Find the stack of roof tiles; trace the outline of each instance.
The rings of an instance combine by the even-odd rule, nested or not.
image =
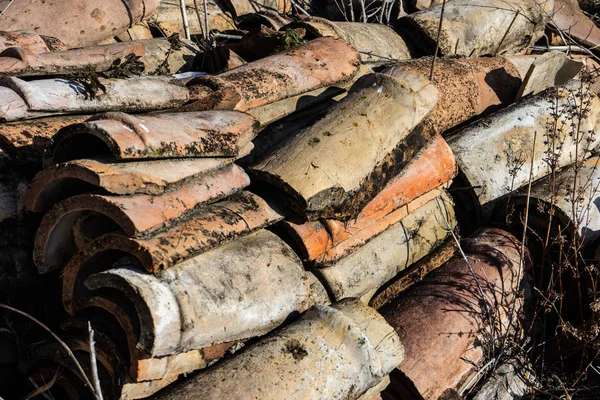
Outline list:
[[[498,296],[513,296],[522,279],[524,254],[518,240],[498,228],[481,230],[462,242],[462,252],[478,260],[471,265],[454,255],[460,227],[469,234],[508,206],[525,208],[523,186],[541,178],[531,190],[536,204],[548,204],[544,132],[557,109],[585,104],[589,109],[577,120],[581,138],[569,131],[571,114],[558,116],[559,169],[589,156],[600,140],[594,133],[600,122],[600,99],[577,80],[582,65],[558,53],[526,54],[527,47],[543,35],[545,24],[567,24],[568,15],[548,21],[554,2],[483,0],[493,12],[481,14],[481,1],[449,0],[442,32],[438,35],[440,5],[415,3],[412,15],[398,9],[392,26],[291,16],[292,2],[207,1],[199,11],[195,1],[185,1],[191,34],[231,30],[242,39],[203,51],[193,42],[170,35],[186,33],[177,1],[93,1],[76,8],[68,1],[12,0],[0,16],[0,150],[0,218],[3,268],[17,280],[33,261],[36,282],[60,280],[62,337],[90,373],[87,320],[94,329],[100,382],[105,399],[263,398],[346,399],[408,398],[408,390],[391,373],[398,368],[425,399],[436,399],[447,389],[462,386],[483,354],[476,340],[486,328],[475,289],[477,278],[491,282],[483,295],[489,303],[504,307]],[[50,381],[63,399],[91,398],[93,390],[56,342],[45,342],[30,349],[19,366],[39,387]],[[585,219],[570,221],[566,210],[560,217],[590,244],[596,239],[600,217],[593,205],[598,198],[597,157],[584,162]],[[431,63],[437,38],[443,56]],[[296,46],[285,46],[289,37],[299,40]],[[559,178],[575,179],[567,168]],[[444,310],[447,303],[457,304],[455,312]],[[508,326],[511,313],[500,309]],[[442,335],[447,330],[470,334]]]

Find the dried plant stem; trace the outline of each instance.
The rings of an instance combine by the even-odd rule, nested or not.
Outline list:
[[[436,200],[437,204],[441,211],[441,214],[444,220],[445,225],[444,229],[448,231],[451,235],[453,239],[456,244],[461,256],[467,265],[472,276],[476,284],[479,293],[481,297],[481,303],[483,304],[485,313],[487,318],[490,329],[490,334],[492,337],[492,344],[493,352],[495,352],[495,342],[494,327],[492,315],[488,300],[476,274],[468,258],[464,252],[461,245],[459,240],[451,226],[445,214],[442,206],[439,199]]]
[[[296,9],[297,10],[309,18],[307,19],[310,20],[312,16],[294,0],[290,0],[291,3]],[[203,0],[205,1],[207,0]]]
[[[361,54],[367,55],[368,56],[375,57],[391,61],[398,61],[398,59],[385,56],[377,54],[372,53],[374,52],[368,51],[357,51]]]
[[[94,337],[94,332],[89,321],[88,322],[89,345],[90,353],[90,366],[92,377],[93,382],[97,396],[101,400],[103,400],[103,397],[98,373],[97,362]]]
[[[361,22],[366,23],[368,22],[368,18],[366,12],[366,8],[364,0],[360,0],[362,16],[363,20],[363,21]]]
[[[531,189],[533,180],[533,176],[537,135],[537,131],[535,131],[533,141],[530,164],[530,170],[528,184],[525,212],[521,242],[517,276],[522,276],[526,246],[526,241],[528,225],[529,213],[531,194]],[[507,330],[504,334],[503,342],[500,348],[501,352],[506,348],[509,335],[510,328],[514,319],[514,314],[518,299],[516,295],[512,302],[510,311],[508,315],[509,317],[509,322]]]
[[[434,72],[435,65],[437,56],[439,49],[439,42],[440,40],[443,23],[444,14],[446,2],[446,0],[443,0],[442,5],[440,18],[436,42],[436,46],[434,51],[429,80],[433,82]]]
[[[27,313],[17,309],[4,304],[0,303],[0,308],[2,308],[13,312],[25,317],[29,319],[39,326],[45,330],[61,345],[68,355],[73,361],[81,376],[84,381],[84,385],[88,386],[93,395],[95,399],[102,400],[95,391],[94,387],[88,378],[80,364],[75,356],[71,350],[61,338],[57,335],[48,327],[40,321],[34,317]]]
[[[191,39],[189,25],[187,17],[187,13],[186,9],[185,0],[180,0],[180,7],[182,16],[182,20],[184,29],[185,38],[189,40]]]
[[[14,0],[11,0],[7,6],[1,11],[3,12],[0,12],[0,18],[7,10],[14,2]]]
[[[531,194],[531,190],[533,178],[534,163],[535,157],[535,151],[537,136],[537,130],[534,134],[532,150],[530,166],[530,170],[526,202],[525,211],[524,224],[523,228],[521,245],[520,254],[519,267],[518,272],[520,276],[523,268],[525,249],[526,236],[528,225],[529,211]]]
[[[384,24],[384,18],[387,5],[389,0],[384,0],[380,11],[379,22],[380,23]]]
[[[497,56],[498,52],[499,52],[501,47],[509,32],[520,13],[521,10],[519,8],[516,12],[514,17],[508,27],[501,40],[498,45],[494,54],[494,56]]]
[[[205,35],[205,39],[206,39],[209,46],[209,47],[213,47],[212,46],[210,35],[210,29],[208,17],[207,0],[203,0],[203,11],[204,15]]]
[[[198,0],[194,0],[194,4],[196,16],[197,16],[198,22],[202,31],[202,33],[205,39],[207,40],[208,36],[207,25],[203,26],[203,20],[200,14],[198,3]],[[204,11],[206,17],[207,15],[206,4],[205,6],[204,4]]]
[[[481,368],[480,368],[474,376],[467,382],[459,393],[460,396],[463,396],[466,391],[470,388],[471,388],[473,384],[477,382],[480,376],[487,371],[487,370],[496,360],[496,358],[492,358],[492,359]]]
[[[573,53],[575,52],[589,54],[589,50],[579,46],[559,46],[561,45],[553,46],[538,46],[534,45],[529,47],[531,48],[529,49],[536,51],[556,51],[567,52],[569,51]]]
[[[57,368],[53,377],[50,381],[41,386],[36,383],[31,377],[28,377],[28,381],[34,386],[35,390],[33,391],[24,398],[24,400],[28,400],[36,398],[37,396],[41,396],[48,400],[57,400],[48,392],[52,388],[59,376],[61,371],[60,368]]]

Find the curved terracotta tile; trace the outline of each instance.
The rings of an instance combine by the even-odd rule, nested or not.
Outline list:
[[[83,71],[92,71],[99,72],[106,71],[116,62],[125,61],[125,57],[131,54],[135,56],[143,56],[146,48],[140,43],[131,42],[89,47],[64,51],[37,53],[21,47],[13,47],[0,52],[0,74],[7,76],[69,75]]]
[[[306,128],[249,169],[255,178],[268,183],[285,195],[293,209],[310,220],[326,218],[349,220],[355,217],[378,193],[384,185],[401,171],[415,155],[433,136],[433,131],[421,123],[436,104],[437,90],[421,75],[409,74],[402,80],[383,74],[371,74],[362,77],[354,84],[347,96],[331,108],[324,117],[311,126]]]
[[[46,43],[42,37],[33,31],[27,31],[19,30],[17,31],[6,31],[0,32],[0,52],[12,47],[19,47],[34,54],[47,52],[50,51]]]
[[[549,24],[562,31],[565,36],[592,48],[600,45],[600,29],[581,9],[577,1],[569,0],[554,0],[554,8],[549,19]]]
[[[41,274],[64,266],[76,251],[73,227],[79,217],[86,213],[97,214],[100,218],[97,224],[91,223],[89,229],[94,232],[94,237],[114,230],[132,237],[152,232],[171,225],[191,214],[195,209],[228,196],[240,190],[249,184],[249,178],[239,166],[231,165],[178,186],[175,190],[156,196],[148,195],[114,196],[91,194],[84,194],[68,198],[57,204],[43,218],[34,243],[34,260]]]
[[[519,91],[522,79],[518,71],[512,63],[503,58],[493,58],[457,59],[441,58],[437,60],[432,84],[438,91],[438,102],[426,118],[438,132],[442,133],[481,114],[489,113],[512,104]],[[429,79],[431,67],[432,58],[424,58],[410,61],[399,62],[382,72],[402,79],[408,73],[418,73],[425,79]]]
[[[457,257],[425,277],[423,281],[409,289],[379,311],[396,330],[405,349],[405,357],[398,367],[412,382],[424,398],[435,399],[448,388],[454,388],[473,368],[472,362],[477,362],[483,355],[482,345],[476,342],[488,325],[483,301],[487,302],[496,322],[502,325],[503,333],[514,316],[510,316],[513,297],[521,282],[523,271],[519,266],[521,243],[511,235],[498,229],[484,229],[472,238],[463,240],[462,246],[469,260],[470,266],[462,258]],[[480,294],[478,282],[485,297]],[[529,257],[525,255],[525,267]]]
[[[425,199],[425,194],[450,182],[457,172],[454,156],[444,139],[436,135],[431,143],[427,144],[399,174],[387,183],[385,187],[360,212],[357,217],[348,221],[324,220],[317,222],[307,222],[299,225],[289,221],[284,222],[296,240],[302,254],[309,260],[315,260],[319,263],[333,261],[327,256],[328,252],[346,240],[349,247],[357,248],[359,243],[368,240],[369,233],[375,236],[388,228],[390,222],[396,223],[408,213],[432,198]],[[410,205],[400,212],[390,215],[406,204]],[[359,234],[364,229],[367,234]],[[353,237],[358,234],[363,239]],[[433,193],[434,197],[440,193]],[[417,201],[420,196],[424,197]]]
[[[86,114],[117,110],[125,112],[144,112],[172,108],[185,104],[188,100],[189,91],[175,80],[169,77],[152,76],[123,79],[107,79],[99,78],[100,83],[105,88],[94,91],[76,79],[60,78],[25,81],[15,77],[0,77],[0,121],[12,121],[64,114]]]
[[[47,212],[53,205],[69,196],[96,190],[102,190],[114,195],[133,195],[137,194],[158,195],[162,194],[176,186],[207,173],[216,171],[233,163],[234,158],[194,158],[144,161],[123,163],[111,163],[89,159],[74,160],[44,169],[36,175],[23,199],[24,204],[30,211],[42,213]],[[75,188],[81,184],[80,192]]]
[[[231,109],[244,111],[316,89],[352,79],[358,70],[360,63],[357,51],[344,41],[329,37],[315,39],[302,45],[250,63],[214,76],[203,76],[195,79],[188,83],[192,103],[182,109],[196,110],[217,109]]]
[[[94,0],[83,3],[77,0],[63,1],[27,0],[14,0],[2,12],[0,19],[0,30],[11,31],[22,29],[57,38],[71,48],[94,45],[104,40],[117,35],[150,16],[155,11],[159,4],[159,0]]]
[[[194,215],[182,222],[145,238],[128,238],[122,235],[114,234],[105,235],[87,244],[68,262],[63,274],[63,305],[66,311],[72,314],[74,297],[86,278],[96,272],[107,269],[124,256],[130,256],[136,259],[147,272],[154,273],[170,268],[186,260],[281,220],[283,217],[274,210],[261,198],[248,192],[242,192],[234,197],[211,205],[205,210]]]
[[[374,63],[389,62],[392,60],[403,60],[412,58],[410,51],[404,39],[400,36],[390,27],[380,23],[346,22],[331,21],[324,18],[317,17],[313,17],[309,20],[306,20],[289,24],[284,29],[300,27],[307,29],[307,37],[325,37],[330,36],[345,40],[359,52],[362,63]]]
[[[534,0],[454,0],[445,3],[444,17],[439,42],[439,50],[442,55],[447,56],[457,55],[465,57],[493,56],[501,54],[514,54],[522,50],[543,36],[547,15],[551,13],[553,2],[549,1],[540,3]],[[430,8],[409,15],[400,19],[395,25],[396,29],[405,31],[410,34],[414,43],[429,54],[433,54],[438,36],[439,25],[442,5],[438,3]]]
[[[340,249],[334,248],[327,254],[328,258],[318,264],[319,268],[313,271],[321,277],[333,299],[338,300],[349,297],[368,298],[377,290],[401,272],[433,251],[445,241],[457,225],[452,201],[447,194],[443,193],[407,214],[396,223],[390,223],[384,231],[365,240],[355,242],[353,249],[348,245]]]
[[[207,111],[188,113],[169,113],[153,115],[135,116],[122,113],[106,113],[97,115],[82,123],[63,128],[55,136],[50,158],[55,162],[62,162],[80,158],[89,158],[91,153],[111,156],[118,160],[202,157],[235,157],[255,136],[259,124],[254,118],[246,114],[234,111]]]
[[[534,230],[542,237],[546,237],[551,226],[551,239],[561,236],[576,242],[575,246],[594,244],[600,236],[600,211],[599,207],[600,199],[600,158],[593,157],[580,163],[577,167],[571,166],[560,171],[554,177],[550,175],[536,182],[532,185],[529,199],[530,207],[529,211],[531,216],[528,223],[528,229]],[[511,195],[507,202],[498,204],[496,211],[509,209],[514,210],[515,214],[511,219],[514,223],[518,224],[522,221],[518,215],[524,212],[527,202],[527,186]],[[560,227],[559,232],[555,230],[558,223]],[[507,223],[502,220],[498,222]]]
[[[181,382],[158,394],[157,400],[172,400],[195,396],[200,392],[205,399],[244,398],[279,399],[283,398],[292,400],[326,398],[358,398],[380,383],[385,377],[403,358],[403,349],[391,327],[372,309],[353,299],[328,306],[318,306],[308,311],[298,320],[249,346],[243,353],[221,363],[218,368],[213,368]]]
[[[593,134],[600,123],[600,98],[578,81],[571,81],[566,85],[550,89],[535,96],[529,97],[510,107],[465,127],[448,138],[448,143],[454,152],[460,172],[464,178],[466,187],[465,192],[472,195],[476,203],[473,217],[488,218],[494,201],[526,185],[531,177],[534,181],[547,175],[550,171],[547,152],[560,147],[561,150],[555,160],[557,168],[568,166],[583,157],[600,143],[600,137]],[[582,106],[582,100],[585,104],[581,120],[578,116]],[[555,132],[554,140],[547,132]]]
[[[282,324],[291,313],[302,312],[310,307],[310,285],[301,261],[282,240],[270,232],[262,230],[185,261],[170,268],[154,274],[132,267],[117,267],[92,275],[85,280],[85,286],[94,295],[102,297],[102,291],[116,291],[135,307],[133,317],[139,326],[139,335],[136,347],[153,358],[191,351],[219,344],[247,339],[265,334]],[[119,297],[113,301],[119,306]]]

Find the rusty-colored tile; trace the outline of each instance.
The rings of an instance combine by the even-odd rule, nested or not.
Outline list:
[[[57,204],[43,218],[34,243],[34,260],[41,274],[64,266],[76,250],[73,235],[73,225],[81,214],[91,212],[100,216],[96,227],[90,225],[88,229],[100,234],[115,231],[133,237],[145,234],[167,227],[188,216],[197,208],[226,197],[242,189],[250,183],[248,177],[241,168],[235,165],[231,165],[180,185],[175,189],[158,196],[146,195],[114,196],[91,194],[83,194],[68,198]]]
[[[21,30],[19,31],[6,31],[0,32],[0,52],[4,51],[6,48],[19,47],[33,54],[48,52],[49,50],[43,38],[33,31],[25,31]],[[0,54],[1,59],[1,52]]]
[[[31,120],[3,123],[0,132],[0,147],[7,152],[15,163],[22,164],[33,164],[37,166],[42,165],[46,150],[50,147],[52,138],[57,131],[66,126],[83,122],[91,116],[79,115],[74,116],[62,116],[42,118]]]
[[[352,79],[358,69],[360,63],[358,54],[347,42],[330,37],[316,39],[289,50],[250,63],[218,75],[199,77],[188,83],[192,103],[182,109],[188,110],[229,109],[244,111],[323,87],[328,86]]]
[[[191,157],[235,157],[255,136],[258,124],[254,118],[246,114],[233,111],[208,111],[191,113],[172,113],[135,116],[122,113],[108,113],[96,115],[83,123],[70,126],[60,130],[54,138],[54,143],[50,153],[50,160],[55,163],[95,156],[112,156],[115,160],[180,158]]]
[[[0,30],[4,31],[25,30],[34,31],[41,35],[46,35],[58,38],[71,48],[94,45],[102,41],[125,31],[133,25],[150,16],[157,8],[160,0],[94,0],[83,3],[76,0],[68,1],[14,0],[2,12],[0,19]]]
[[[388,228],[378,235],[369,237],[369,239],[357,244],[355,248],[334,248],[335,253],[328,255],[327,264],[323,263],[318,264],[319,268],[314,270],[320,277],[334,300],[352,297],[363,298],[366,302],[381,287],[402,271],[429,254],[446,240],[457,226],[452,201],[446,193],[442,193],[408,214],[398,222],[390,224]]]
[[[70,161],[47,168],[36,175],[29,188],[23,200],[26,207],[31,211],[41,213],[47,212],[54,204],[71,196],[100,189],[114,195],[133,195],[137,194],[158,195],[162,194],[185,181],[189,181],[208,173],[212,173],[234,162],[234,158],[202,158],[158,160],[121,163],[110,163],[88,159]]]
[[[519,267],[521,243],[508,233],[497,229],[484,229],[472,238],[463,240],[462,247],[469,259],[469,264],[459,256],[426,277],[422,282],[414,286],[379,311],[396,330],[405,349],[405,358],[398,367],[412,382],[425,399],[437,399],[447,388],[454,388],[473,368],[472,362],[477,363],[483,355],[482,343],[475,343],[489,326],[484,303],[485,300],[493,315],[500,317],[494,321],[506,329],[513,297],[521,281],[523,271]],[[481,297],[479,287],[485,295],[485,299]],[[528,259],[525,255],[525,266]],[[475,279],[470,268],[474,271]]]
[[[568,37],[582,43],[586,46],[594,48],[600,44],[600,30],[592,20],[584,14],[576,0],[553,0],[554,8],[550,14],[551,18],[549,22],[552,26],[565,32]]]
[[[63,304],[67,312],[73,312],[73,299],[76,288],[81,287],[88,276],[100,268],[105,269],[127,254],[137,258],[142,267],[151,273],[162,271],[232,240],[245,236],[259,229],[270,225],[284,218],[274,210],[263,200],[257,196],[247,192],[242,192],[235,197],[208,206],[206,211],[193,215],[188,219],[146,238],[134,239],[115,234],[102,236],[81,249],[68,263],[63,274]]]
[[[20,46],[7,49],[0,54],[0,71],[1,75],[25,76],[48,75],[66,75],[84,72],[105,72],[120,64],[126,63],[128,56],[139,56],[138,62],[143,64],[143,68],[135,72],[143,75],[162,74],[171,74],[188,71],[192,68],[191,60],[200,51],[193,42],[181,38],[181,47],[169,50],[171,46],[168,40],[159,38],[138,41],[87,47],[76,49],[49,52],[46,48],[45,52],[39,52]],[[168,62],[165,63],[168,54]]]
[[[285,194],[290,206],[298,213],[312,220],[326,218],[349,220],[356,217],[359,213],[379,192],[384,185],[401,171],[408,163],[433,136],[433,132],[420,123],[436,105],[437,91],[425,78],[417,74],[408,74],[406,79],[400,80],[385,74],[371,74],[362,77],[354,84],[345,98],[329,109],[327,114],[313,125],[306,128],[250,168],[253,178],[269,183]]]
[[[109,45],[88,47],[58,52],[35,53],[29,50],[19,47],[14,47],[4,50],[0,55],[0,74],[7,76],[65,75],[77,73],[83,71],[93,71],[98,72],[107,71],[116,62],[125,61],[125,57],[131,54],[138,56],[144,55],[145,49],[141,43],[127,42]]]
[[[519,73],[512,63],[503,58],[450,59],[440,58],[436,63],[434,78],[432,84],[438,89],[438,102],[426,119],[440,134],[483,113],[489,113],[512,103],[521,85],[521,78]],[[409,73],[418,73],[425,79],[429,78],[431,67],[432,58],[423,58],[410,61],[400,62],[386,69],[383,73],[400,78]]]
[[[330,220],[297,224],[289,221],[285,222],[300,247],[300,252],[309,260],[330,261],[326,253],[346,240],[347,249],[358,248],[362,244],[370,239],[369,234],[374,236],[384,231],[389,225],[397,222],[403,218],[411,211],[437,195],[436,193],[426,199],[422,198],[411,205],[412,201],[430,191],[446,184],[456,175],[457,169],[453,154],[443,138],[436,135],[432,142],[428,144],[396,177],[389,181],[376,197],[361,210],[357,217],[345,222]],[[410,205],[395,213],[393,212],[410,203]],[[364,229],[368,231],[353,238]]]

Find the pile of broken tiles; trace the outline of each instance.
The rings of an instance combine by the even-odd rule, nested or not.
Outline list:
[[[513,296],[522,281],[523,247],[509,232],[484,227],[511,204],[514,208],[529,206],[528,191],[537,203],[549,202],[545,135],[549,119],[562,128],[557,130],[562,151],[554,166],[562,169],[560,179],[573,180],[574,173],[593,206],[598,198],[598,159],[593,157],[600,125],[600,99],[581,82],[596,64],[592,57],[568,58],[563,52],[531,52],[531,46],[550,31],[568,30],[570,37],[588,46],[600,45],[600,30],[569,0],[448,0],[439,33],[441,2],[415,1],[408,14],[401,5],[388,10],[389,24],[343,22],[348,14],[335,7],[336,1],[314,5],[320,16],[310,17],[288,1],[0,0],[0,298],[21,306],[48,322],[72,350],[89,376],[88,320],[94,329],[97,367],[104,399],[410,399],[412,389],[426,399],[437,399],[446,389],[463,390],[484,354],[477,340],[483,325],[474,274],[490,283],[485,296]],[[52,391],[60,399],[94,398],[94,389],[56,341],[25,338],[27,349],[18,356],[0,356],[0,373],[16,367],[38,388],[52,382]],[[568,222],[569,201],[557,202],[574,233],[591,246],[600,235],[600,212],[589,205],[584,219]],[[584,101],[589,109],[577,121],[579,136],[570,131],[572,114],[556,115],[556,110]],[[454,255],[459,245],[471,263]],[[210,43],[202,38],[206,30],[218,41]],[[577,159],[586,159],[581,168],[569,168]],[[439,58],[431,58],[439,39]],[[559,35],[545,35],[559,45]],[[448,303],[462,308],[448,313]]]

